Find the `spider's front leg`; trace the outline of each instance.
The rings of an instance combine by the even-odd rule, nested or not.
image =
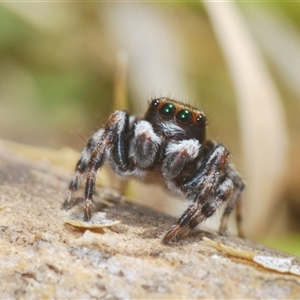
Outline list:
[[[85,189],[85,203],[84,205],[85,219],[89,220],[91,216],[91,212],[93,204],[93,195],[95,187],[96,175],[98,170],[103,164],[106,158],[110,159],[111,162],[121,170],[127,170],[129,163],[128,153],[129,149],[128,145],[129,125],[129,117],[127,111],[117,111],[112,114],[107,122],[102,136],[98,143],[95,147],[91,155],[88,165],[86,182]]]
[[[182,190],[186,193],[187,199],[192,202],[175,225],[165,236],[163,240],[164,243],[168,243],[172,239],[177,240],[204,220],[212,215],[223,202],[230,198],[234,189],[234,186],[231,180],[227,178],[224,172],[228,166],[229,152],[220,144],[216,144],[208,142],[209,148],[204,153],[204,160],[199,168],[188,181],[185,181],[182,185]]]
[[[85,197],[84,211],[86,220],[90,219],[93,202],[93,192],[94,194],[96,175],[98,170],[109,156],[115,161],[121,169],[127,167],[128,161],[128,147],[124,147],[124,144],[127,143],[127,139],[129,128],[129,119],[127,111],[116,111],[111,115],[106,124],[105,128],[100,130],[89,140],[88,144],[82,153],[80,159],[77,164],[74,176],[70,184],[68,199],[70,201],[72,196],[78,185],[78,179],[82,174],[86,174]]]
[[[68,209],[72,207],[71,203],[74,199],[75,193],[77,191],[80,179],[86,172],[91,155],[95,147],[99,142],[101,139],[104,132],[104,128],[102,128],[99,130],[89,139],[87,144],[82,152],[78,161],[76,165],[74,174],[70,183],[66,201],[63,204],[63,208]]]

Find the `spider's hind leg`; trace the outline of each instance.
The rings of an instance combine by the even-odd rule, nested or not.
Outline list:
[[[235,208],[236,212],[236,219],[238,234],[239,237],[244,237],[243,231],[242,228],[242,215],[241,194],[244,188],[244,184],[241,179],[239,175],[232,165],[229,164],[228,167],[227,175],[231,180],[234,186],[234,190],[229,200],[228,201],[223,213],[221,219],[219,230],[219,234],[222,235],[226,235],[228,226],[229,217],[233,209]]]

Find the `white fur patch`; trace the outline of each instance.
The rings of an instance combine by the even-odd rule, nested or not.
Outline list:
[[[88,163],[89,160],[91,155],[91,150],[86,148],[85,147],[83,151],[82,151],[80,159],[82,163]]]
[[[130,116],[129,117],[129,127],[132,128],[133,128],[133,124],[134,126],[136,122],[137,123],[138,120],[142,118],[142,116],[138,115],[132,115]]]
[[[88,163],[89,160],[92,152],[94,149],[94,148],[98,143],[103,135],[104,131],[104,129],[102,128],[95,133],[93,135],[91,139],[92,140],[91,145],[85,147],[81,154],[80,160],[81,158],[82,162]]]
[[[126,113],[125,111],[117,110],[119,111],[116,111],[111,115],[110,120],[112,117],[114,124],[115,122],[118,126],[118,134],[120,134],[124,128],[126,119]]]
[[[185,130],[184,129],[180,127],[175,124],[167,122],[165,123],[161,123],[161,125],[164,129],[163,130],[164,132],[170,135],[185,134]]]
[[[100,129],[96,132],[93,134],[92,139],[93,143],[96,145],[98,143],[102,136],[104,132],[104,129],[102,128]]]
[[[198,140],[194,139],[191,139],[187,140],[180,141],[177,143],[169,143],[166,148],[166,155],[169,155],[178,152],[185,152],[193,159],[194,159],[198,156],[201,145]]]
[[[162,140],[154,131],[152,126],[148,121],[142,120],[135,124],[135,137],[145,134],[150,140],[156,144],[161,144]]]
[[[219,193],[224,194],[226,194],[233,191],[234,187],[232,180],[228,179],[227,179],[218,187]]]
[[[135,168],[135,169],[128,171],[122,171],[118,174],[121,176],[127,177],[131,177],[141,179],[148,173],[146,171],[142,170],[139,168]]]

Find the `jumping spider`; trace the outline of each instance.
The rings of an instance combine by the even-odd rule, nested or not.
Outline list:
[[[145,116],[129,116],[127,111],[117,110],[110,116],[104,128],[100,129],[90,138],[77,163],[74,175],[70,183],[67,203],[71,202],[78,187],[78,181],[82,175],[86,175],[84,215],[86,220],[90,220],[93,204],[93,196],[97,171],[107,160],[115,173],[127,177],[135,177],[146,181],[154,174],[157,181],[163,184],[171,191],[187,199],[190,204],[174,226],[164,235],[163,242],[167,243],[172,240],[176,241],[214,213],[224,201],[228,201],[220,222],[219,233],[225,236],[227,229],[229,215],[236,206],[236,216],[239,236],[242,236],[241,225],[241,204],[240,197],[244,187],[243,182],[234,168],[229,162],[230,153],[223,145],[206,139],[206,129],[207,121],[203,112],[189,105],[167,98],[159,98],[151,101]]]

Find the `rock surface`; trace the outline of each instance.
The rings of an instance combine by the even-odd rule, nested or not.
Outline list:
[[[211,232],[197,231],[182,241],[168,245],[161,244],[162,235],[174,224],[175,219],[145,207],[122,201],[104,209],[111,218],[122,222],[110,228],[89,229],[77,228],[64,223],[67,212],[61,209],[71,174],[64,162],[67,158],[62,153],[24,147],[1,141],[0,143],[0,299],[26,298],[30,299],[53,298],[76,299],[133,299],[158,298],[162,299],[223,298],[294,298],[300,298],[300,276],[265,268],[248,259],[227,254],[219,251],[202,240],[203,235],[216,242],[228,245],[233,248],[275,257],[288,257],[290,256],[234,237],[222,238]],[[299,259],[291,258],[295,263],[295,268],[299,267]],[[80,211],[82,204],[73,208]],[[72,159],[72,166],[77,161]]]

